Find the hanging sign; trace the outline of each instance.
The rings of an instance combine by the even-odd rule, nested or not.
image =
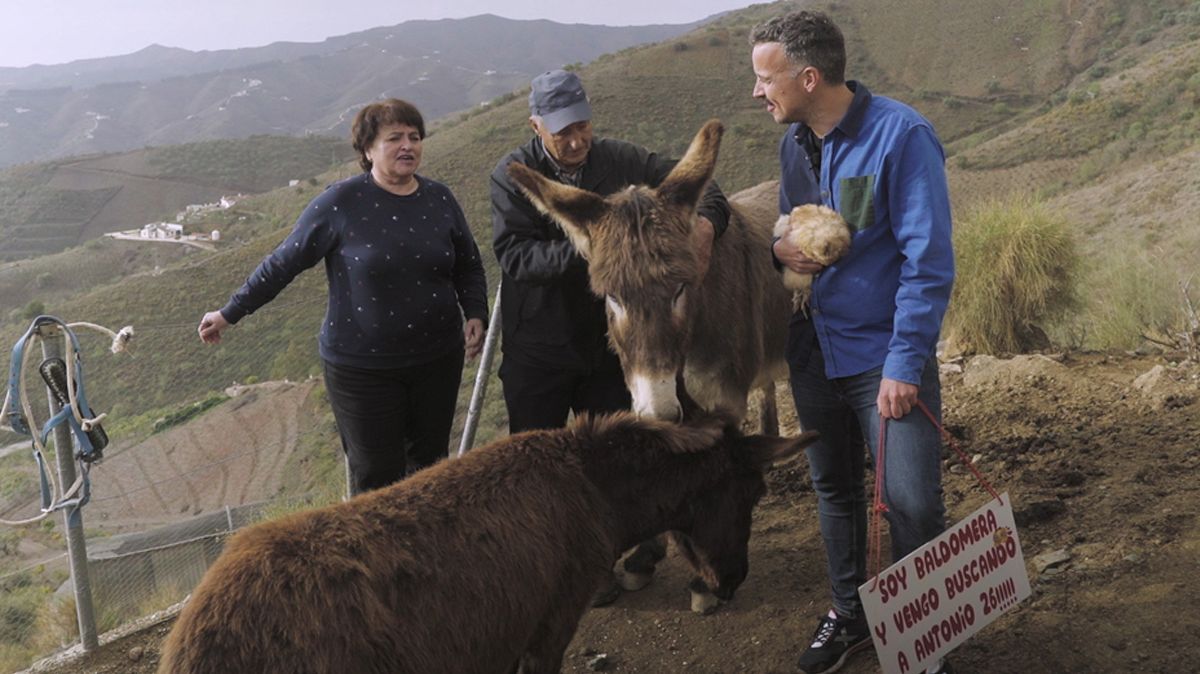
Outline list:
[[[1004,493],[999,500],[993,499],[931,541],[919,548],[860,587],[859,592],[883,671],[888,674],[920,673],[981,629],[1030,595],[1030,587],[1008,494]]]

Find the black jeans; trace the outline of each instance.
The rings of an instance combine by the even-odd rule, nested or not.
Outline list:
[[[619,367],[607,367],[589,373],[539,367],[505,356],[499,371],[509,419],[509,432],[514,433],[527,430],[560,428],[564,426],[571,410],[578,414],[585,412],[604,413],[630,409],[631,399]]]
[[[326,387],[350,470],[350,494],[357,494],[394,483],[409,474],[447,457],[450,432],[454,417],[465,352],[461,347],[431,362],[409,367],[386,369],[366,369],[324,362]]]

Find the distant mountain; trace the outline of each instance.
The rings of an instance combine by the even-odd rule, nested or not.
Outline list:
[[[532,75],[547,69],[591,60],[606,53],[675,36],[694,28],[696,24],[618,27],[511,20],[488,14],[466,19],[410,22],[330,38],[318,43],[278,43],[256,48],[197,52],[154,45],[129,55],[76,61],[65,65],[0,68],[0,166],[67,156],[222,138],[242,138],[257,134],[290,135],[344,135],[360,106],[385,96],[403,97],[418,105],[429,119],[478,105],[527,84]]]

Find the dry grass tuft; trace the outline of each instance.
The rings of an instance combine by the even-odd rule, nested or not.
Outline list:
[[[1076,305],[1075,278],[1078,265],[1078,256],[1068,221],[1033,197],[1019,196],[1005,200],[983,203],[972,209],[958,221],[955,236],[957,278],[946,322],[947,336],[960,349],[973,352],[1014,353],[1046,346],[1044,328]]]

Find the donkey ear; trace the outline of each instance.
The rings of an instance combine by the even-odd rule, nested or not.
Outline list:
[[[690,209],[695,207],[703,191],[714,172],[720,142],[724,129],[720,121],[712,118],[703,126],[693,140],[684,156],[656,190],[659,196],[667,202],[679,206]]]
[[[743,439],[743,450],[751,453],[752,462],[764,469],[774,464],[788,460],[795,456],[801,451],[818,440],[819,434],[815,431],[807,431],[794,438],[766,436],[750,436]]]
[[[507,169],[508,175],[539,211],[554,219],[569,237],[576,249],[586,258],[590,251],[590,239],[589,228],[604,216],[607,206],[603,198],[591,192],[552,181],[519,162],[512,162]]]

